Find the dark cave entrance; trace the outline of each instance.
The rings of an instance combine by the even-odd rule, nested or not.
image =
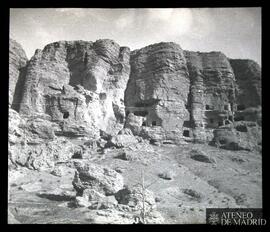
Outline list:
[[[134,111],[134,115],[139,116],[146,117],[144,116],[148,115],[148,112],[146,111]]]
[[[237,121],[244,121],[245,120],[244,116],[238,116],[237,118],[236,116],[234,120]]]
[[[238,105],[237,108],[238,112],[239,111],[245,110],[245,105]]]
[[[153,121],[152,124],[152,126],[156,126],[157,125],[156,121]]]
[[[184,130],[183,132],[183,136],[186,137],[190,137],[190,133],[189,130]]]
[[[69,117],[69,112],[64,112],[63,114],[63,118],[66,119]]]

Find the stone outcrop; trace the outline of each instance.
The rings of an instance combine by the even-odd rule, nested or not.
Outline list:
[[[23,86],[24,82],[25,74],[25,68],[27,64],[27,60],[28,60],[24,51],[20,44],[18,44],[15,40],[11,39],[10,38],[9,45],[9,105],[13,108],[17,109],[19,105],[21,96],[21,90]]]
[[[190,113],[190,120],[186,122],[186,136],[193,137],[195,141],[200,142],[212,140],[212,130],[224,124],[226,119],[232,118],[232,111],[235,101],[235,78],[234,73],[226,56],[220,52],[203,53],[186,51],[185,54],[187,60],[187,64],[189,72],[190,81],[191,81],[188,106]]]
[[[65,160],[78,154],[81,158],[90,154],[91,148],[95,152],[102,150],[109,146],[119,148],[135,146],[142,139],[149,140],[151,144],[191,142],[209,143],[227,149],[260,149],[261,143],[261,69],[258,64],[250,60],[228,59],[222,52],[208,52],[208,53],[185,51],[175,43],[158,43],[130,52],[129,48],[120,46],[112,40],[105,39],[94,42],[84,41],[61,41],[49,44],[42,50],[37,50],[32,58],[28,61],[21,46],[13,40],[10,40],[9,99],[9,148],[10,164],[24,165],[37,169],[44,167],[53,168],[53,163],[60,159]],[[81,149],[70,141],[81,139],[92,142],[89,146],[84,144]]]
[[[214,137],[212,143],[213,143],[219,147],[231,150],[246,150],[250,151],[255,150],[261,150],[262,133],[261,128],[256,122],[253,122],[243,121],[241,122],[236,122],[233,126],[231,125],[225,126],[214,130]]]
[[[124,103],[124,93],[129,76],[130,69],[129,62],[129,49],[125,47],[121,47],[112,40],[99,40],[95,42],[75,41],[64,41],[56,42],[48,45],[42,50],[36,50],[35,54],[31,59],[26,70],[25,82],[19,110],[20,114],[24,115],[35,114],[46,114],[50,116],[52,121],[58,122],[62,127],[59,133],[65,136],[81,136],[85,135],[94,137],[98,137],[99,133],[99,128],[115,135],[123,126],[125,116]]]
[[[112,195],[124,187],[123,177],[120,174],[113,170],[107,167],[104,167],[100,165],[88,163],[82,161],[78,161],[74,163],[74,165],[77,171],[74,178],[73,183],[74,188],[77,192],[78,196],[82,196],[86,189],[93,189],[100,193],[104,195]]]
[[[131,73],[127,88],[125,92],[125,98],[126,112],[127,114],[131,113],[142,118],[142,127],[151,127],[151,130],[145,129],[144,134],[150,136],[156,132],[161,134],[162,139],[180,140],[182,136],[182,130],[184,121],[189,119],[189,114],[186,108],[189,90],[190,81],[188,76],[188,72],[184,55],[184,53],[180,46],[174,43],[159,43],[131,52],[131,56],[130,60],[131,66]]]

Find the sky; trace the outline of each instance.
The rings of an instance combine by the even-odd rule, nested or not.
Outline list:
[[[33,57],[35,49],[42,49],[49,43],[61,40],[78,40],[95,41],[99,39],[112,39],[121,46],[128,46],[132,50],[141,48],[154,43],[163,42],[173,42],[177,43],[185,50],[206,52],[215,51],[220,51],[230,58],[252,59],[261,65],[261,8],[249,8],[138,8],[134,9],[84,8],[14,8],[10,9],[10,37],[14,39],[21,44],[29,58]]]

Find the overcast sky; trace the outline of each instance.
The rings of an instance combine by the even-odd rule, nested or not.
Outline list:
[[[133,50],[139,48],[155,43],[163,41],[178,43],[183,49],[188,50],[208,52],[211,51],[221,51],[231,58],[247,58],[252,59],[261,64],[261,8],[167,8],[157,9],[153,8],[139,9],[119,9],[55,8],[31,9],[23,8],[21,9],[10,9],[10,36],[22,45],[28,57],[31,58],[37,48],[42,49],[46,44],[61,40],[79,40],[94,41],[101,39],[107,38],[115,40],[120,46],[128,46]]]

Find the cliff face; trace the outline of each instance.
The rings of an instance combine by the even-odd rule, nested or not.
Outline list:
[[[142,49],[131,52],[131,74],[125,94],[125,101],[127,113],[133,113],[134,115],[142,117],[142,132],[149,137],[153,136],[158,131],[162,139],[173,140],[181,138],[184,121],[189,118],[189,113],[186,108],[189,90],[190,80],[189,80],[186,62],[183,51],[179,45],[172,43],[158,43],[160,44],[151,45]]]
[[[124,93],[129,76],[130,71],[129,60],[129,49],[125,47],[121,47],[111,40],[99,40],[95,42],[75,41],[70,42],[62,41],[47,45],[43,50],[37,50],[35,54],[30,61],[26,71],[26,77],[19,113],[23,115],[39,114],[40,115],[45,114],[50,116],[50,120],[58,122],[60,127],[56,131],[58,134],[79,136],[84,135],[98,136],[100,129],[112,134],[117,133],[123,126],[125,116],[124,103]]]
[[[193,134],[195,140],[201,141],[210,140],[212,135],[212,130],[225,124],[225,120],[232,120],[234,104],[236,100],[235,95],[235,77],[231,66],[225,55],[219,52],[202,53],[185,51],[185,55],[187,60],[187,64],[189,72],[189,76],[191,81],[190,96],[189,100],[190,118],[189,124],[194,127]]]
[[[15,41],[10,40],[10,77],[9,98],[11,107],[10,112],[10,141],[11,151],[25,150],[25,160],[29,160],[28,154],[34,144],[41,144],[43,140],[49,143],[60,138],[74,139],[82,137],[96,141],[101,137],[108,141],[111,136],[123,136],[135,141],[128,130],[123,128],[129,128],[133,134],[146,139],[153,143],[160,142],[178,143],[182,141],[209,143],[228,149],[254,149],[260,144],[261,124],[261,70],[258,64],[249,60],[230,60],[220,52],[203,53],[199,52],[185,51],[178,45],[174,43],[158,43],[130,52],[129,48],[120,46],[112,40],[99,40],[95,42],[77,41],[61,41],[49,44],[42,50],[37,50],[34,56],[28,61],[22,48]],[[29,138],[24,141],[29,148],[21,147],[23,136]],[[105,143],[103,139],[99,144]]]
[[[15,41],[11,39],[10,38],[9,45],[9,105],[13,107],[13,108],[17,108],[19,106],[19,102],[21,97],[20,94],[20,90],[24,81],[24,70],[27,62],[27,58],[25,53],[23,49],[20,44],[19,44]]]

